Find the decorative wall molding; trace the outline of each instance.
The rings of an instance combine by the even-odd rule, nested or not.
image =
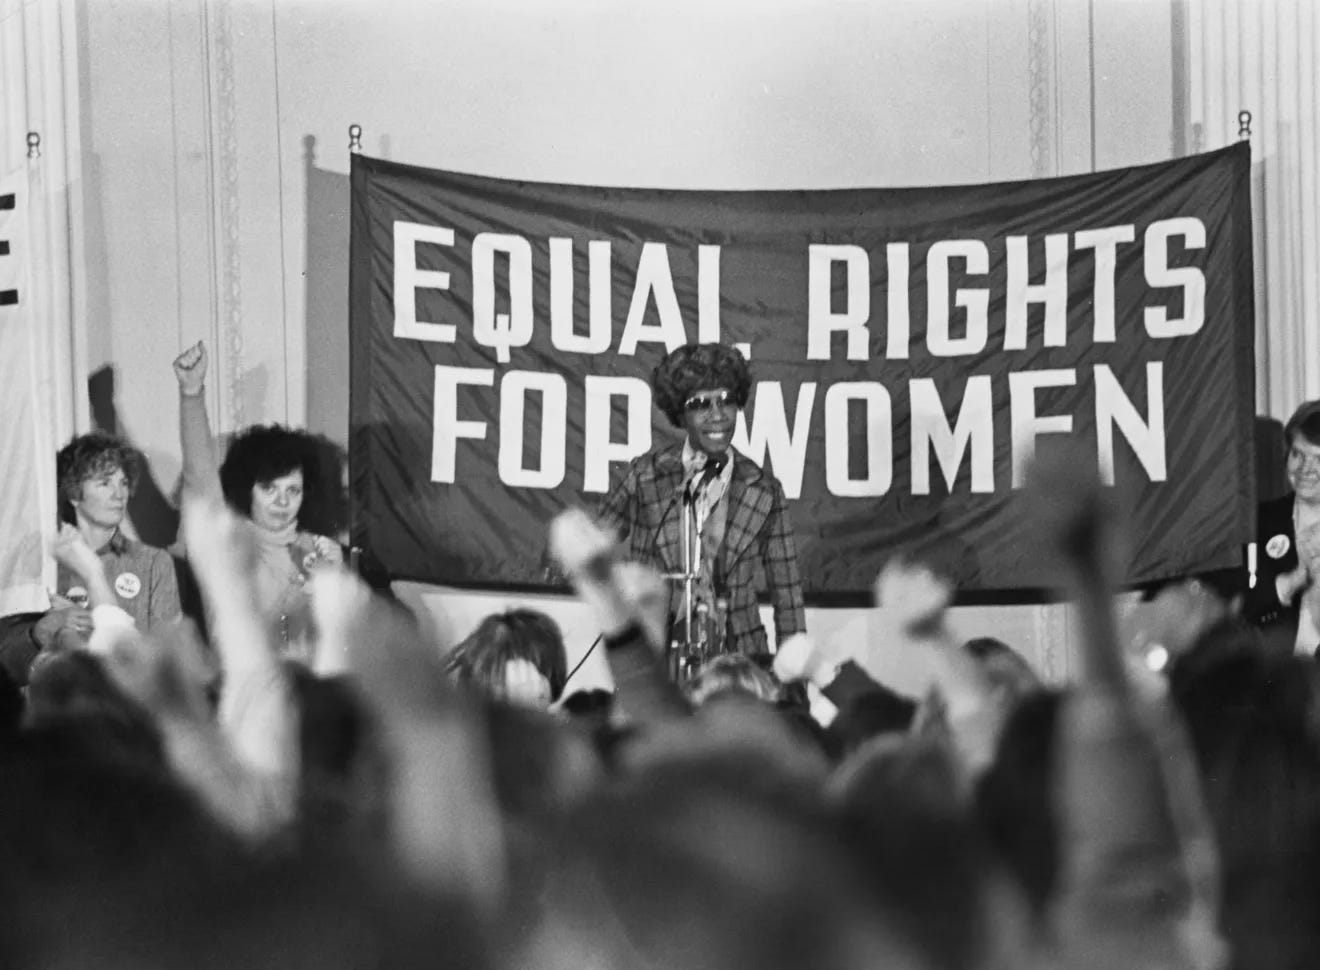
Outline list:
[[[1320,15],[1313,0],[1204,0],[1188,6],[1188,119],[1191,145],[1207,150],[1223,147],[1238,138],[1238,115],[1243,109],[1252,113],[1253,196],[1255,248],[1257,355],[1257,408],[1282,421],[1300,402],[1320,397],[1320,71]]]
[[[221,430],[236,430],[247,424],[244,404],[242,247],[240,213],[238,110],[236,87],[233,18],[233,0],[206,0],[204,10],[207,41],[207,83],[211,116],[212,190],[217,245],[215,266],[218,328],[214,366],[220,383],[220,412],[224,416]]]
[[[1057,128],[1052,93],[1054,81],[1053,68],[1055,52],[1053,16],[1053,0],[1028,0],[1028,73],[1030,116],[1030,151],[1032,176],[1039,178],[1057,174]]]

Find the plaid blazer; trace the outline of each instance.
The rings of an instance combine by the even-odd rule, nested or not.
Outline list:
[[[780,482],[742,455],[732,451],[734,464],[728,492],[726,530],[716,569],[729,595],[728,648],[746,654],[769,652],[766,633],[760,618],[757,593],[762,575],[771,600],[777,642],[805,629],[805,609],[793,531]],[[682,567],[682,502],[680,493],[685,479],[681,443],[650,452],[634,460],[601,504],[597,513],[604,524],[615,529],[626,543],[631,558],[665,572],[679,572]],[[671,617],[681,608],[681,586],[674,584],[670,595]]]

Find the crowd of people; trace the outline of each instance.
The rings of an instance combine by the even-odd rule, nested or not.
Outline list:
[[[874,632],[933,672],[922,696],[907,696],[871,676],[868,643],[815,643],[806,629],[782,490],[769,474],[727,451],[731,416],[746,400],[742,366],[721,350],[683,351],[656,377],[666,415],[689,434],[685,446],[634,462],[597,516],[569,508],[550,525],[549,547],[598,626],[615,690],[576,690],[558,626],[535,609],[491,615],[458,644],[434,644],[406,607],[373,591],[345,565],[340,545],[300,524],[310,468],[307,437],[283,427],[248,428],[217,463],[203,402],[207,355],[199,344],[177,358],[183,470],[181,542],[204,606],[184,617],[169,555],[130,539],[121,528],[138,468],[132,450],[103,434],[78,437],[57,456],[64,524],[56,543],[60,579],[48,612],[4,618],[0,646],[0,967],[203,967],[722,968],[1308,968],[1320,966],[1320,736],[1311,635],[1320,559],[1320,406],[1303,408],[1288,428],[1289,517],[1269,522],[1243,583],[1212,574],[1159,583],[1120,614],[1115,596],[1126,535],[1095,473],[1068,453],[1041,455],[1031,483],[1035,532],[1020,539],[1054,563],[1079,618],[1071,682],[1049,686],[1008,643],[953,632],[951,584],[924,563],[896,556],[876,578]],[[722,614],[697,667],[674,677],[674,583],[663,576],[681,544],[655,482],[664,478],[699,519],[687,584]],[[770,582],[778,647],[772,653],[748,588],[759,564]]]

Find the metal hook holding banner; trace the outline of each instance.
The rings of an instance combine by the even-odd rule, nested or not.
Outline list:
[[[348,129],[349,139],[349,148],[350,152],[356,153],[360,152],[362,147],[361,138],[363,131],[362,126],[358,124],[351,124]]]
[[[40,147],[41,141],[41,137],[39,133],[34,131],[29,131],[26,136],[27,154],[27,158],[37,158],[41,157],[41,152]]]
[[[1251,136],[1251,131],[1252,113],[1248,110],[1243,109],[1239,111],[1238,116],[1239,129],[1238,134],[1239,140],[1248,140]]]

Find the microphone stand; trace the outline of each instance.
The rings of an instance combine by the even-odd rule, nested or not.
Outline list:
[[[667,653],[667,666],[671,682],[681,685],[688,681],[703,659],[705,636],[704,619],[699,633],[694,633],[694,621],[701,619],[698,614],[702,612],[694,603],[695,585],[700,575],[695,551],[696,513],[694,486],[700,487],[695,480],[684,485],[682,499],[682,567],[680,572],[662,574],[666,580],[683,582],[683,606],[684,640],[671,639]]]

